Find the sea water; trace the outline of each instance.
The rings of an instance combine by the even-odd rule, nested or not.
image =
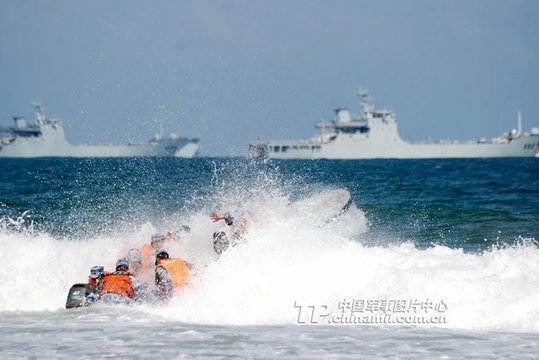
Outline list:
[[[147,358],[235,357],[248,358],[456,358],[536,358],[539,350],[539,169],[538,159],[311,161],[287,161],[201,158],[195,159],[0,159],[0,357],[5,358],[91,358],[107,356]],[[197,271],[188,288],[164,306],[101,306],[64,310],[67,293],[71,284],[85,281],[92,265],[103,265],[108,269],[131,248],[148,243],[152,233],[177,230],[187,224],[191,233],[182,233],[179,242],[167,245],[172,256],[182,257],[193,264]],[[226,225],[209,220],[211,211],[228,212],[248,224],[242,242],[218,257],[212,249],[212,233]],[[340,206],[319,195],[343,188],[352,194],[353,205],[328,220],[326,210]]]

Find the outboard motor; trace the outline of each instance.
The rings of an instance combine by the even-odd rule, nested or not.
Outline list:
[[[88,296],[92,294],[92,289],[90,285],[85,283],[79,283],[73,285],[70,289],[67,298],[66,305],[66,309],[89,306],[92,303],[88,300]]]

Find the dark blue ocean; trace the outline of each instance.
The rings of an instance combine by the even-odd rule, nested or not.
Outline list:
[[[63,238],[83,238],[113,231],[122,225],[156,220],[184,211],[211,207],[216,198],[231,193],[249,193],[279,186],[285,195],[293,199],[323,188],[344,188],[351,192],[355,203],[366,215],[369,221],[370,242],[411,242],[422,248],[436,243],[472,251],[487,249],[494,245],[513,244],[524,238],[539,238],[539,161],[532,159],[417,160],[309,161],[252,161],[244,159],[56,159],[0,160],[0,216],[14,218],[29,210],[35,228]]]
[[[41,159],[0,159],[0,339],[3,358],[47,356],[56,358],[110,356],[152,358],[158,355],[168,357],[316,358],[320,357],[355,358],[360,354],[373,358],[534,358],[539,348],[539,159],[284,161],[236,158],[163,159],[157,158],[108,159],[45,158]],[[64,309],[66,292],[73,283],[84,281],[92,264],[110,268],[128,249],[148,243],[151,234],[177,229],[184,224],[192,229],[169,251],[194,263],[198,272],[189,289],[163,307]],[[210,222],[210,211],[229,212],[237,218],[245,217],[249,225],[244,242],[218,258],[211,246],[213,232],[225,225]],[[360,304],[386,304],[400,301],[408,304],[406,315],[418,316],[417,303],[423,317],[435,315],[437,322],[413,321],[404,324],[388,321],[399,314],[393,312],[382,323],[346,322],[341,315],[347,310],[366,315]],[[343,206],[326,199],[323,195],[340,189],[351,192],[353,205],[333,218],[326,215]]]

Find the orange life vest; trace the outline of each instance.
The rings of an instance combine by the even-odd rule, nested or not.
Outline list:
[[[165,269],[172,282],[174,290],[178,290],[183,288],[188,284],[188,280],[190,273],[190,271],[187,265],[183,260],[179,259],[162,259],[157,267],[161,267]]]
[[[116,273],[106,274],[102,279],[102,287],[100,292],[99,297],[106,293],[113,293],[131,298],[134,296],[134,291],[131,284],[130,274],[126,272],[114,272]]]
[[[142,264],[142,271],[146,271],[152,265],[151,263],[151,259],[154,249],[151,245],[152,244],[146,244],[140,249],[140,253]]]

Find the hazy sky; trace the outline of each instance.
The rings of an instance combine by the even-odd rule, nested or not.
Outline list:
[[[370,91],[376,105],[396,111],[401,136],[406,140],[489,138],[516,127],[517,110],[522,110],[525,129],[539,125],[539,0],[451,0],[301,1],[297,0],[269,1],[242,0],[198,1],[24,1],[0,0],[0,124],[11,125],[11,116],[22,115],[32,119],[31,100],[41,100],[48,114],[63,119],[69,142],[119,143],[144,140],[158,132],[200,137],[202,155],[246,155],[248,142],[257,136],[268,139],[308,138],[315,133],[313,123],[321,117],[332,118],[334,108],[347,107],[358,113],[357,90],[362,86]]]

